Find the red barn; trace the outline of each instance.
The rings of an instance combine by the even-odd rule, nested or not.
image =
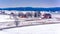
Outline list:
[[[43,16],[45,16],[43,18],[49,19],[47,18],[52,18],[51,15],[52,14],[44,14]]]

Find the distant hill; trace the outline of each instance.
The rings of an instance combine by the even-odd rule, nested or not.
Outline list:
[[[56,7],[48,8],[39,8],[27,7],[16,7],[14,8],[0,8],[0,10],[12,10],[23,11],[60,11],[60,7]]]

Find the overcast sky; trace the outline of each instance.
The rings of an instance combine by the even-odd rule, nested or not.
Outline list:
[[[0,0],[0,7],[60,7],[60,0]]]

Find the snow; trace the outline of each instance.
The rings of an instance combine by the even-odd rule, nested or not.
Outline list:
[[[0,34],[60,34],[60,24],[50,24],[46,25],[40,25],[34,26],[22,27],[14,28],[3,30],[0,31]]]
[[[10,19],[11,16],[9,15],[0,15],[0,22],[5,22],[10,21],[14,21],[14,19]]]
[[[9,15],[2,15],[1,13],[0,18],[0,28],[11,27],[15,26],[14,21],[16,21],[12,18],[10,19],[11,16]]]
[[[51,19],[39,19],[39,18],[21,18],[18,20],[19,22],[18,26],[26,26],[27,25],[28,26],[28,25],[36,25],[36,24],[40,24],[41,25],[41,24],[52,24],[52,23],[60,23],[60,19],[59,19],[60,17],[57,16],[57,13],[56,16],[54,16],[55,14],[52,14],[52,15],[54,18]],[[10,17],[13,17],[9,15],[0,15],[0,17],[1,19],[0,19],[0,28],[7,28],[7,27],[13,27],[17,25],[15,24],[15,19],[13,18],[12,19]],[[60,15],[58,14],[58,15]],[[57,17],[56,16],[57,16]]]
[[[51,13],[53,18],[60,18],[60,13]]]
[[[21,19],[20,24],[21,26],[24,25],[39,24],[42,24],[38,22],[42,22],[47,23],[50,22],[48,23],[52,22],[50,23],[54,22],[58,23],[59,22],[59,23],[59,24],[52,24],[40,25],[33,26],[20,27],[8,29],[0,30],[0,34],[60,34],[60,27],[60,23],[59,19],[60,21],[60,14],[52,14],[52,17],[54,18],[50,19],[46,19],[38,20],[34,19],[33,21],[24,21],[27,20],[31,20],[29,19],[24,19],[26,18]],[[9,27],[10,27],[15,26],[14,21],[14,19],[10,19],[9,17],[11,16],[8,15],[0,15],[1,20],[0,18],[0,28]],[[1,23],[2,22],[7,22],[3,24],[1,24]],[[9,22],[12,21],[14,22]],[[29,24],[29,22],[30,22],[30,23]],[[7,25],[8,25],[8,26],[7,27]],[[10,25],[11,26],[9,26],[9,25]]]

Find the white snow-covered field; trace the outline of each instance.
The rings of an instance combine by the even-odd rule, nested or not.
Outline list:
[[[25,19],[20,21],[19,25],[22,25],[20,26],[24,25],[37,24],[42,24],[38,22],[43,22],[43,23],[44,24],[44,22],[46,23],[50,23],[54,22],[55,23],[59,23],[59,24],[51,24],[42,25],[30,26],[24,27],[20,27],[8,29],[0,30],[0,34],[60,34],[60,20],[60,14],[52,14],[53,19],[52,17],[52,19],[48,19],[36,20],[35,19],[32,21],[24,21]],[[0,28],[10,27],[15,26],[17,26],[13,23],[15,22],[14,19],[10,19],[8,15],[0,15]],[[25,20],[29,20],[31,19],[27,19]],[[11,21],[11,22],[10,23],[10,21]],[[37,22],[37,23],[36,24],[36,22]]]
[[[22,27],[14,28],[2,30],[1,29],[0,34],[60,34],[60,24],[50,24],[46,25],[40,25],[34,26]]]
[[[53,18],[60,18],[60,13],[51,13]]]
[[[60,23],[60,14],[54,14],[56,13],[52,14],[51,13],[52,17],[51,19],[43,19],[31,18],[25,19],[27,18],[21,18],[19,21],[18,27],[19,26],[23,26],[28,25],[41,24],[49,24],[56,23]],[[16,26],[15,21],[15,20],[12,16],[8,15],[0,15],[0,28],[12,27]],[[11,16],[12,18],[13,19],[10,18]]]

